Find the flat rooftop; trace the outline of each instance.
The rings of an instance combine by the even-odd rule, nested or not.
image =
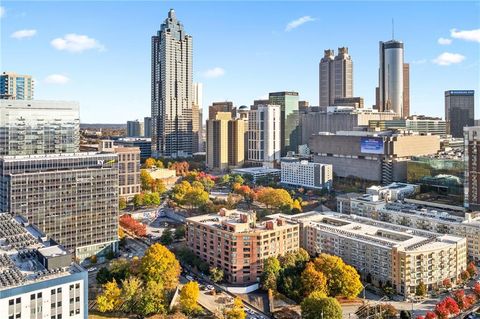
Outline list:
[[[232,172],[244,173],[246,174],[265,173],[280,173],[281,171],[281,169],[277,169],[265,167],[252,167],[248,168],[244,168],[232,169]]]
[[[76,264],[72,263],[66,267],[54,269],[48,269],[39,262],[37,253],[41,253],[43,256],[54,257],[61,255],[66,255],[67,253],[62,247],[47,239],[46,236],[37,229],[18,216],[14,218],[9,213],[0,213],[0,291],[16,287],[44,281],[81,272],[85,270]]]
[[[19,161],[42,160],[66,159],[79,158],[90,158],[94,157],[103,158],[107,156],[115,156],[115,153],[85,152],[80,152],[76,153],[66,153],[46,154],[24,155],[10,155],[2,156],[1,158],[4,162]]]

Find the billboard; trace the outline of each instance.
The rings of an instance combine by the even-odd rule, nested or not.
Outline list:
[[[382,138],[378,138],[362,137],[361,140],[361,153],[374,154],[384,154],[384,145],[383,140]]]

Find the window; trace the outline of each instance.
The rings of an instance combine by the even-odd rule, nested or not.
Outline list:
[[[37,293],[37,298],[42,298],[42,292],[38,292],[40,293]]]
[[[51,295],[55,295],[56,294],[56,290],[54,289],[51,290]]]
[[[57,288],[57,293],[61,293],[62,292],[62,288],[60,287],[61,288]]]
[[[35,300],[35,294],[31,294],[30,300]]]

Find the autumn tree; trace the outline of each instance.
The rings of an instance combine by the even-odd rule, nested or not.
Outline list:
[[[322,272],[316,270],[314,265],[312,262],[308,262],[304,270],[301,275],[301,279],[304,292],[304,296],[308,296],[315,291],[320,292],[326,294],[327,292],[327,280],[325,276]]]
[[[145,161],[145,165],[144,163],[145,168],[153,168],[151,167],[156,166],[156,160],[153,158],[147,158]]]
[[[210,275],[209,276],[210,279],[215,283],[217,283],[223,280],[224,274],[223,270],[220,268],[215,267],[211,267],[209,270]]]
[[[131,312],[137,311],[136,306],[139,301],[142,294],[142,282],[139,278],[134,276],[130,276],[129,278],[122,280],[121,297],[127,310]]]
[[[197,303],[198,298],[200,293],[198,283],[194,281],[191,281],[184,285],[180,292],[180,297],[179,302],[181,311],[187,315],[191,316],[200,312],[201,308]]]
[[[240,298],[236,297],[234,300],[232,308],[228,309],[225,310],[224,314],[224,318],[227,319],[246,319],[246,314],[244,309],[242,300]]]
[[[274,291],[278,290],[277,289],[277,278],[281,269],[281,266],[279,260],[275,257],[269,257],[264,261],[264,265],[263,272],[261,276],[261,285],[264,290],[268,290],[270,289]]]
[[[286,190],[282,189],[276,189],[269,187],[262,187],[257,193],[257,200],[267,206],[267,208],[272,207],[270,208],[279,209],[285,207],[291,208],[293,201],[290,195]]]
[[[297,214],[302,212],[302,207],[300,201],[297,199],[296,198],[293,202],[292,207],[292,213]]]
[[[435,313],[438,319],[448,319],[448,318],[450,314],[449,310],[448,310],[445,302],[443,301],[442,301],[435,306]]]
[[[467,265],[467,269],[466,269],[470,276],[471,277],[475,277],[473,276],[477,275],[478,271],[476,266],[475,265],[473,261],[472,261]]]
[[[113,280],[103,285],[103,292],[97,298],[97,309],[101,312],[106,312],[116,310],[121,304],[121,290],[118,286],[116,281]]]
[[[172,252],[171,252],[163,245],[155,243],[146,250],[144,256],[141,261],[140,268],[140,272],[146,282],[154,281],[162,285],[167,290],[173,289],[178,285],[178,281],[181,269],[179,263]]]
[[[445,304],[445,306],[451,315],[456,315],[460,313],[459,305],[457,303],[454,299],[450,297],[446,297],[443,301]]]
[[[120,210],[124,210],[127,206],[127,202],[125,198],[124,197],[120,197],[119,200],[119,208]]]
[[[316,319],[320,318],[337,319],[342,319],[342,309],[339,303],[335,298],[331,298],[327,297],[324,293],[320,292],[313,292],[301,302],[302,318],[307,319]]]
[[[425,296],[427,293],[427,288],[423,281],[419,281],[421,282],[416,286],[415,293],[415,295],[421,297]]]
[[[466,280],[470,279],[470,274],[467,270],[463,270],[465,271],[461,272],[460,277],[462,281],[468,281]]]
[[[146,284],[138,304],[138,311],[140,315],[146,316],[148,315],[162,313],[162,314],[166,313],[166,302],[164,285],[160,282],[149,280]]]
[[[450,278],[447,278],[443,280],[442,283],[443,287],[446,288],[451,288],[452,286],[452,284]]]
[[[479,299],[480,299],[480,282],[476,282],[473,288],[474,293],[476,294]]]
[[[426,313],[425,318],[426,319],[436,319],[437,317],[435,313],[434,312],[430,312],[430,311]]]

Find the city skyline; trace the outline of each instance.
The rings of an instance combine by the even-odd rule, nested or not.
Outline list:
[[[36,81],[35,99],[52,99],[75,100],[81,102],[81,122],[125,123],[129,119],[150,116],[150,38],[153,30],[157,30],[169,9],[174,7],[178,17],[188,28],[188,33],[195,38],[193,62],[193,80],[204,84],[204,111],[214,101],[232,100],[236,106],[252,104],[254,99],[267,97],[269,92],[288,90],[298,91],[300,100],[307,100],[314,106],[318,100],[318,64],[325,48],[347,46],[355,61],[354,84],[355,96],[364,97],[366,108],[375,103],[375,90],[378,80],[378,42],[391,39],[391,19],[395,17],[395,39],[405,42],[405,62],[410,64],[410,78],[411,114],[425,114],[443,117],[443,91],[455,89],[479,90],[479,25],[477,19],[480,9],[475,3],[465,2],[461,11],[455,10],[457,3],[416,3],[416,10],[409,10],[409,4],[359,2],[349,3],[348,9],[329,14],[344,3],[233,3],[160,3],[146,2],[139,6],[131,2],[46,3],[32,2],[15,3],[7,1],[2,3],[2,71],[12,71],[22,74],[32,74]],[[407,22],[421,18],[423,32],[417,32],[418,26]],[[376,19],[367,19],[387,10],[392,11],[391,15]],[[141,16],[141,22],[121,28],[126,18],[137,21]],[[276,10],[277,15],[265,16],[266,10]],[[477,93],[475,104],[479,115],[479,97]],[[92,23],[84,24],[86,14]],[[104,16],[107,12],[110,17],[106,24]],[[342,25],[340,19],[353,22]],[[299,47],[303,57],[298,59]],[[236,41],[221,40],[228,37]]]

